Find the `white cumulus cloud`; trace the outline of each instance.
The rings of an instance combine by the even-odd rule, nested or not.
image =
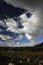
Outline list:
[[[27,38],[31,40],[31,41],[35,41],[36,40],[41,36],[43,35],[43,17],[42,19],[43,15],[41,13],[43,12],[38,11],[34,11],[36,12],[33,12],[31,17],[29,18],[28,19],[25,13],[21,15],[20,14],[20,19],[21,17],[23,21],[22,24],[24,27],[22,30],[23,30]]]
[[[14,32],[18,31],[17,30],[17,24],[15,20],[12,19],[14,18],[9,18],[3,21],[7,22],[6,23],[7,29],[5,30],[9,31],[7,30]]]
[[[12,39],[13,39],[13,38],[7,35],[0,34],[0,39],[4,40],[8,41],[6,40]]]

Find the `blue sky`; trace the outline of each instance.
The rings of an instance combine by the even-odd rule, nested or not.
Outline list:
[[[20,42],[23,43],[27,43],[27,44],[32,42],[24,36],[26,35],[23,35],[22,41],[21,39]],[[38,43],[43,42],[43,36],[42,36],[38,38],[35,42]]]
[[[39,42],[43,42],[43,36],[39,37],[40,38],[36,41]]]

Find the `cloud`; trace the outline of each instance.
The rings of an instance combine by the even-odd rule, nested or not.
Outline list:
[[[7,19],[4,19],[4,22],[2,20],[0,20],[0,26],[3,26],[4,28],[6,28],[6,31],[9,31],[14,33],[25,33],[26,38],[27,37],[27,39],[31,40],[32,42],[36,41],[40,36],[43,36],[43,8],[42,8],[42,1],[41,0],[40,1],[36,0],[34,1],[34,0],[31,1],[30,0],[20,0],[18,1],[18,0],[3,0],[6,1],[6,3],[13,5],[14,7],[20,7],[20,8],[23,8],[29,10],[29,13],[32,13],[32,15],[30,16],[30,18],[27,17],[26,13],[23,14],[19,16],[17,16],[21,18],[22,21],[20,21],[23,26],[23,28],[20,29],[20,28],[18,28],[18,24],[17,21],[15,21],[13,18],[7,18]],[[7,36],[6,35],[0,35],[0,38],[2,38],[3,40],[6,40],[10,38],[9,35]],[[19,42],[18,43],[16,42],[16,44],[18,44],[18,46],[27,46],[27,44],[22,44],[20,45]],[[10,40],[10,42],[9,42],[9,46],[13,45],[10,42],[13,40]],[[0,28],[0,31],[3,31],[3,29]],[[29,44],[32,46],[32,45],[34,45],[34,43]],[[13,44],[14,46],[17,46],[15,44]],[[15,41],[12,42],[12,43],[15,43]],[[20,38],[18,37],[18,39]],[[8,41],[7,44],[8,44]],[[24,2],[26,2],[24,3]],[[36,4],[37,3],[37,5]],[[4,23],[4,22],[6,22]],[[7,23],[5,24],[5,23]],[[39,3],[38,2],[39,2]],[[7,27],[7,28],[6,27]],[[20,36],[21,37],[21,36]]]
[[[32,14],[30,18],[27,17],[26,13],[23,14],[19,16],[21,24],[23,25],[23,28],[18,28],[18,23],[17,22],[18,22],[18,20],[16,21],[13,18],[7,18],[7,19],[4,19],[4,21],[1,20],[0,23],[3,27],[7,27],[6,30],[3,30],[7,32],[7,31],[9,31],[14,33],[19,33],[20,34],[20,36],[17,37],[14,41],[13,37],[10,37],[9,35],[4,35],[2,34],[0,35],[0,37],[2,40],[6,40],[9,41],[7,42],[7,46],[13,46],[14,45],[14,46],[32,46],[33,45],[34,46],[35,44],[34,44],[35,42],[39,37],[43,35],[43,19],[42,19],[42,14],[40,13],[40,11],[36,11],[32,13]],[[15,42],[15,40],[21,40],[24,37],[21,35],[21,33],[24,33],[28,40],[32,41],[32,43],[29,44],[23,43],[22,44],[19,42],[19,44],[18,44],[18,41],[17,42]],[[2,31],[3,29],[0,28]],[[6,24],[3,23],[5,22]],[[40,22],[40,21],[42,21]],[[10,40],[10,39],[12,39]],[[9,44],[8,43],[9,42]],[[17,43],[15,44],[15,43]],[[4,42],[5,43],[5,42]],[[6,45],[5,45],[6,46]]]
[[[7,35],[5,35],[1,34],[0,37],[0,39],[8,41],[7,40],[13,39],[13,38]]]
[[[42,0],[38,1],[40,0],[31,0],[33,1],[29,0],[3,0],[7,2],[6,3],[13,5],[14,7],[18,7],[23,8],[29,10],[30,9],[31,10],[35,10],[41,8],[42,8],[43,4],[42,2],[43,2]]]
[[[14,33],[22,33],[22,31],[23,33],[22,28],[18,27],[19,23],[19,20],[15,21],[13,18],[8,18],[4,20],[6,23],[7,28],[6,31],[10,31]]]
[[[23,36],[24,35],[19,34],[19,36],[14,40],[20,40],[18,41],[22,40]]]
[[[17,45],[16,45],[19,42],[19,40],[21,40],[23,38],[23,35],[20,33],[15,39],[13,36],[12,37],[9,35],[11,31],[13,33],[15,34],[15,33],[19,33],[18,30],[19,28],[18,27],[17,21],[14,20],[13,18],[7,18],[8,19],[0,20],[0,25],[1,27],[0,27],[0,46],[2,46],[2,47],[7,47],[8,45],[9,47],[16,47]],[[2,27],[5,27],[6,29],[2,29]],[[7,34],[9,32],[9,34]],[[12,35],[12,34],[11,34]]]
[[[36,45],[36,44],[40,44],[38,43],[33,42],[31,43],[22,43],[18,41],[18,42],[13,41],[15,40],[10,40],[12,41],[2,42],[0,40],[0,46],[5,47],[32,47]]]
[[[0,32],[4,31],[4,30],[6,27],[4,21],[0,20]]]
[[[33,12],[30,18],[27,18],[26,13],[25,13],[21,15],[20,14],[20,18],[22,18],[22,24],[24,28],[22,29],[25,34],[26,37],[32,41],[36,41],[39,37],[43,35],[43,17],[42,19],[43,15],[42,16],[43,13],[40,11],[36,11],[34,12]]]
[[[28,13],[25,13],[19,16],[21,24],[22,24],[23,28],[18,28],[18,19],[16,22],[13,18],[9,18],[3,21],[7,22],[6,23],[7,28],[6,31],[9,31],[15,33],[20,33],[18,34],[23,33],[25,33],[25,35],[27,38],[28,39],[31,41],[36,41],[39,37],[43,35],[43,23],[42,14],[40,13],[43,13],[39,11],[35,11],[35,13],[34,11],[29,19],[26,14]]]
[[[17,23],[12,19],[14,18],[6,18],[8,19],[0,20],[0,39],[3,40],[8,40],[14,38],[9,35],[11,33],[7,34],[7,32],[13,32],[15,32],[13,33],[17,32],[17,28],[16,30],[17,26]]]
[[[5,30],[9,31],[7,30],[14,32],[15,31],[16,33],[17,29],[17,24],[15,20],[12,19],[14,18],[8,18],[4,20],[6,23],[7,29]]]
[[[42,4],[43,6],[42,1],[43,0],[38,1],[38,0],[33,1],[35,0],[30,1],[32,0],[18,0],[20,1],[16,0],[12,1],[13,0],[5,0],[7,3],[13,5],[15,7],[16,6],[17,7],[21,7],[22,9],[22,7],[28,10],[30,14],[32,11],[32,16],[29,18],[27,18],[26,13],[23,14],[18,17],[22,18],[22,22],[23,20],[22,25],[25,27],[21,29],[16,29],[18,34],[19,31],[19,33],[24,32],[26,37],[32,41],[34,41],[38,39],[39,37],[43,35],[43,11]],[[36,6],[36,4],[37,4],[37,5]]]
[[[8,36],[2,35],[0,35],[2,39],[7,40],[5,41],[0,41],[0,46],[5,47],[19,47],[23,44],[19,42],[21,41],[20,40],[24,37],[21,35],[20,35],[15,39]],[[10,39],[9,40],[9,38],[10,38]],[[24,46],[23,45],[23,47],[24,47]]]
[[[37,26],[39,25],[39,22],[34,22],[34,21],[30,22],[31,19],[30,18],[27,18],[26,13],[24,13],[25,15],[23,16],[23,15],[19,16],[19,17],[21,17],[21,20],[23,20],[23,21],[20,21],[23,26],[23,28],[22,29],[20,29],[17,27],[17,24],[16,21],[13,18],[9,18],[7,19],[6,20],[4,19],[4,21],[1,20],[0,23],[3,27],[8,27],[6,28],[6,31],[14,32],[15,33],[17,31],[17,33],[19,33],[20,35],[15,39],[12,37],[9,36],[9,35],[0,34],[0,39],[2,39],[2,40],[6,40],[5,42],[2,41],[2,42],[0,41],[0,46],[5,47],[9,46],[9,47],[31,47],[39,43],[36,43],[36,42],[31,42],[31,43],[21,43],[20,41],[17,41],[17,40],[21,40],[24,37],[21,35],[21,33],[25,33],[26,37],[32,41],[35,41],[37,37],[38,38],[38,34],[39,34],[39,32],[37,32],[37,29],[40,30],[39,27],[37,28]],[[32,29],[30,25],[32,25]],[[7,24],[5,25],[4,22]],[[38,33],[38,34],[36,35],[36,33]],[[37,18],[35,20],[37,20]],[[35,30],[33,28],[35,28]],[[12,31],[12,30],[14,30]],[[33,16],[33,15],[32,15]],[[29,23],[30,22],[30,23]],[[31,24],[30,24],[31,23]],[[41,26],[41,25],[40,25]],[[5,30],[4,30],[5,31]],[[35,35],[35,36],[34,36]]]

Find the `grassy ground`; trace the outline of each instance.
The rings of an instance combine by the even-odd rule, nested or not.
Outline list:
[[[26,48],[27,47],[21,48],[23,47],[17,48],[18,47],[14,48],[15,47],[11,48],[6,47],[8,48],[1,48],[0,46],[0,65],[8,65],[10,62],[10,65],[11,65],[12,62],[12,65],[43,65],[43,48],[41,47],[39,47],[29,48],[30,47]]]

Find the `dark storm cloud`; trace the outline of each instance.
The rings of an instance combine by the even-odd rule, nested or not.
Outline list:
[[[39,8],[42,8],[43,2],[43,0],[5,0],[7,3],[17,7],[25,8],[26,9],[30,9],[28,8],[35,10]]]
[[[12,5],[8,4],[5,2],[1,0],[0,1],[0,19],[5,19],[9,17],[18,17],[18,16],[26,11],[25,9],[14,7]],[[12,12],[13,12],[13,13],[12,14]],[[18,12],[19,12],[19,13],[18,14]]]

